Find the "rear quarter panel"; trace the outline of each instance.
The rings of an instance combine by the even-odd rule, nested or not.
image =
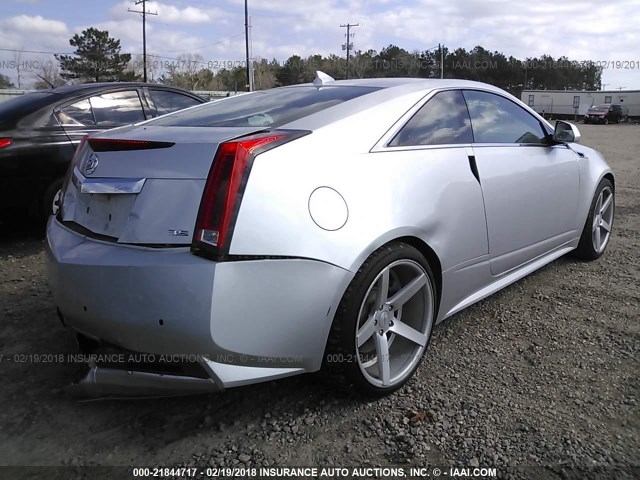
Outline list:
[[[386,127],[367,134],[367,119],[363,117],[349,122],[340,122],[318,129],[310,135],[256,157],[241,205],[229,252],[238,255],[275,255],[311,258],[330,263],[355,272],[368,256],[381,245],[398,237],[413,236],[422,239],[436,252],[444,269],[488,253],[485,218],[480,186],[471,172],[464,148],[419,150],[369,153],[370,149],[397,117],[390,117]],[[348,207],[348,221],[337,231],[324,230],[315,224],[309,212],[309,199],[312,192],[323,185],[341,193]]]

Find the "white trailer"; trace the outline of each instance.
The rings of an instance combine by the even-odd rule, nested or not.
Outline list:
[[[605,104],[618,104],[622,106],[624,112],[630,117],[640,118],[640,90],[618,90],[594,91],[548,90],[523,90],[521,100],[536,111],[548,118],[552,116],[566,118],[583,116],[590,106]]]

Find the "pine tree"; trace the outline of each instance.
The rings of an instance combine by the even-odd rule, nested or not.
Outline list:
[[[62,70],[61,76],[66,79],[79,80],[83,82],[118,81],[124,78],[127,65],[131,58],[131,54],[121,54],[120,40],[109,37],[108,31],[101,31],[92,27],[83,31],[81,35],[75,34],[69,41],[70,45],[76,47],[75,56],[67,55],[56,55]]]

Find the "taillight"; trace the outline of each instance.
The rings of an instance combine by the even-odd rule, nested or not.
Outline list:
[[[121,151],[142,150],[163,148],[167,148],[173,146],[174,142],[140,140],[116,139],[107,138],[89,138],[88,142],[94,152],[113,151]]]
[[[79,163],[82,157],[85,145],[88,139],[88,135],[84,135],[80,143],[77,147],[71,162],[68,167],[63,184],[59,198],[58,211],[58,215],[62,215],[62,207],[64,203],[64,199],[66,191],[70,182],[72,178],[74,169]]]
[[[243,193],[245,189],[254,159],[259,154],[310,133],[306,131],[293,131],[277,130],[272,132],[253,135],[220,144],[214,158],[206,183],[198,214],[191,252],[208,258],[219,259],[228,253],[232,233]]]
[[[12,139],[10,138],[0,138],[0,148],[4,148],[10,146],[12,143]]]
[[[81,157],[81,153],[84,147],[88,140],[88,135],[84,135],[81,140],[80,144],[78,145],[72,158],[71,167],[71,171],[79,162]]]

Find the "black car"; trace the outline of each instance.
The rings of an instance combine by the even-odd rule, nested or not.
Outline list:
[[[202,98],[187,91],[163,85],[139,83],[92,83],[31,92],[0,103],[0,212],[23,210],[42,217],[48,216],[54,207],[54,201],[76,148],[84,136],[95,132],[141,121],[205,102]]]
[[[619,123],[624,117],[622,106],[613,104],[604,104],[590,107],[584,117],[584,123],[601,123],[605,124],[614,123]]]

